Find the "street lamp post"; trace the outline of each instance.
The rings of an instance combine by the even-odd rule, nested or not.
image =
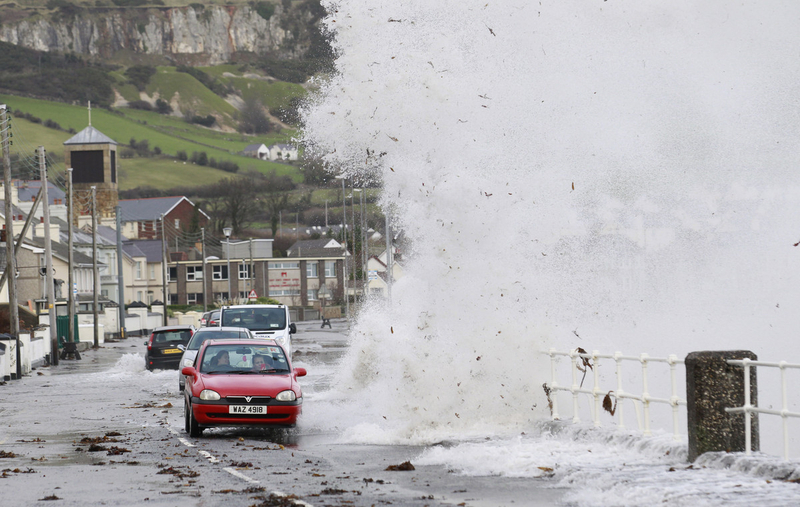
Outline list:
[[[343,240],[345,253],[343,265],[343,293],[346,305],[346,315],[348,319],[350,315],[349,310],[349,301],[347,293],[347,255],[348,251],[347,246],[346,217],[346,215],[345,175],[341,174],[334,177],[337,179],[341,179],[342,183],[343,220]]]
[[[353,193],[351,197],[352,217],[353,227],[353,231],[352,235],[353,239],[353,262],[354,284],[356,283],[356,278],[355,274],[357,273],[356,266],[357,258],[355,257],[356,249],[357,241],[356,243],[355,212],[355,208],[354,204],[355,192],[359,193],[359,203],[361,200],[362,189],[353,188]],[[363,278],[364,274],[362,265],[362,302],[364,297],[363,288]],[[363,258],[363,250],[364,246],[362,241],[361,245],[362,253]],[[360,205],[363,215],[363,208],[360,203]],[[359,234],[359,239],[361,239],[361,234]]]
[[[232,232],[232,228],[230,227],[223,228],[223,232],[226,238],[226,252],[228,283],[228,302],[230,305],[231,295],[231,280],[230,257],[230,236]]]

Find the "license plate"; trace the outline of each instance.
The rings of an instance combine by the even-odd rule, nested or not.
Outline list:
[[[267,414],[267,407],[262,405],[260,406],[234,405],[229,405],[229,414]]]
[[[183,350],[175,348],[177,349],[165,349],[161,352],[164,354],[171,354],[182,353],[182,351]]]

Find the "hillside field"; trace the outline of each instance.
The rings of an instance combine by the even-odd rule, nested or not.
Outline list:
[[[237,163],[240,171],[255,170],[267,174],[274,171],[279,175],[286,175],[299,182],[302,178],[296,166],[244,157],[236,154],[249,144],[262,143],[268,146],[280,142],[290,142],[295,131],[286,129],[279,133],[251,136],[217,131],[187,123],[179,118],[146,111],[120,108],[113,112],[103,109],[91,109],[91,125],[120,144],[119,151],[133,139],[137,142],[147,140],[152,151],[157,146],[166,157],[137,157],[120,159],[120,189],[124,190],[143,185],[164,189],[178,185],[191,186],[211,184],[232,174],[221,170],[174,161],[179,151],[185,151],[190,157],[193,152],[206,152],[209,158]],[[31,154],[41,144],[60,166],[53,169],[63,171],[63,143],[75,134],[65,131],[72,128],[77,133],[89,124],[88,107],[0,94],[0,103],[7,103],[13,119],[14,144],[11,151],[23,150]],[[15,109],[44,120],[52,120],[64,129],[60,131],[15,116]]]

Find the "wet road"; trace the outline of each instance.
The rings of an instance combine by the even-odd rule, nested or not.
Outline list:
[[[420,506],[451,505],[482,506],[557,504],[562,492],[539,480],[494,477],[480,478],[460,476],[438,466],[416,466],[414,471],[387,471],[387,467],[399,465],[419,455],[424,447],[338,445],[335,434],[313,433],[305,429],[272,431],[219,429],[207,430],[202,438],[192,439],[183,431],[183,402],[177,388],[177,371],[145,372],[143,359],[144,339],[135,337],[84,352],[80,361],[62,361],[59,366],[39,368],[23,379],[0,386],[0,497],[10,505],[88,505],[253,506],[316,505],[351,506],[394,505]],[[309,376],[300,380],[305,389],[305,405],[313,403],[314,393],[326,390],[331,372],[346,348],[346,322],[333,320],[333,329],[320,329],[319,322],[301,323],[295,338],[295,363],[309,368]]]

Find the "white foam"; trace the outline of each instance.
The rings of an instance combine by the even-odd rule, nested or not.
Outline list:
[[[323,2],[332,13],[325,25],[335,29],[338,74],[318,83],[320,91],[304,112],[307,153],[323,155],[331,168],[360,184],[370,175],[382,179],[382,203],[412,243],[403,252],[404,278],[394,283],[392,308],[376,305],[360,314],[329,405],[306,407],[309,421],[350,429],[349,438],[382,441],[430,441],[485,432],[492,435],[523,431],[544,414],[541,389],[547,370],[536,354],[550,345],[661,356],[707,349],[753,349],[764,359],[800,358],[800,341],[793,339],[800,302],[800,256],[793,244],[800,239],[800,177],[795,135],[800,129],[795,94],[800,73],[793,50],[800,42],[796,4],[724,1],[652,3],[507,0],[503,2],[345,0]]]
[[[800,493],[795,485],[775,478],[788,478],[800,472],[800,462],[781,464],[777,459],[763,456],[751,458],[729,454],[705,455],[690,467],[686,462],[686,442],[674,442],[669,434],[644,438],[640,435],[611,429],[600,429],[577,425],[573,426],[544,425],[529,435],[485,442],[468,442],[453,446],[434,446],[412,461],[416,465],[441,465],[466,476],[551,477],[543,486],[569,487],[564,501],[579,506],[702,505],[790,505],[800,501]]]

